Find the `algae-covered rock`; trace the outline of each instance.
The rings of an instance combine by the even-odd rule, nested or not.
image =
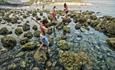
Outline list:
[[[33,35],[32,32],[26,32],[24,35],[24,37],[26,37],[30,39],[34,36]]]
[[[21,39],[20,40],[20,44],[23,45],[29,42],[29,39],[27,38],[23,38]]]
[[[80,24],[76,24],[75,27],[76,30],[80,29],[82,25]]]
[[[39,42],[29,42],[25,44],[21,47],[25,50],[31,50],[36,48],[40,46]]]
[[[58,43],[58,47],[63,50],[69,50],[70,48],[70,47],[67,41],[65,40],[60,40]]]
[[[59,59],[60,63],[62,63],[64,67],[68,70],[80,70],[82,66],[83,65],[87,65],[88,70],[92,70],[92,62],[89,57],[85,52],[81,52],[75,53],[67,51],[63,52],[65,51],[60,51],[59,55]]]
[[[38,47],[38,50],[35,52],[34,57],[35,61],[38,63],[43,63],[44,64],[47,59],[47,57],[46,53],[42,50],[41,51]]]
[[[36,31],[38,28],[35,24],[32,28],[32,29]]]
[[[1,38],[1,42],[3,46],[8,48],[12,48],[17,45],[15,44],[17,43],[15,38],[11,36],[5,36]]]
[[[115,47],[115,38],[108,38],[107,41],[107,43],[113,47],[114,49]]]
[[[15,63],[11,63],[13,64],[8,65],[8,70],[16,70],[17,65]]]
[[[65,18],[63,18],[62,22],[65,23],[70,23],[71,21],[71,19],[67,17]]]
[[[105,25],[108,35],[107,33],[107,35],[111,37],[115,37],[115,22],[112,22],[107,25],[109,26]]]
[[[5,27],[4,27],[0,29],[0,35],[5,35],[9,34],[10,31]]]
[[[18,28],[15,29],[16,36],[17,34],[18,36],[22,34],[23,33],[23,29],[18,27]]]
[[[26,24],[25,23],[22,27],[24,31],[26,31],[30,30],[30,25]]]
[[[40,37],[40,31],[38,30],[34,32],[34,37]]]
[[[70,33],[70,27],[68,26],[64,26],[63,29],[64,33]]]
[[[20,63],[20,67],[25,68],[26,68],[27,64],[27,62],[25,61],[21,61]]]
[[[37,16],[37,12],[33,11],[35,12],[32,12],[32,16],[34,17]]]
[[[41,70],[37,67],[33,67],[33,69],[31,70]]]

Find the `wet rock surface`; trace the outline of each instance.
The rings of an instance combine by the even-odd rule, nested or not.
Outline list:
[[[23,10],[12,10],[8,9],[10,10],[0,10],[2,15],[0,15],[1,19],[0,20],[0,37],[1,41],[0,44],[0,70],[86,70],[114,70],[115,66],[115,53],[114,49],[110,48],[109,44],[105,41],[110,37],[114,37],[115,31],[114,21],[115,19],[114,17],[107,16],[99,17],[96,16],[95,12],[89,11],[79,12],[81,11],[71,11],[68,15],[69,19],[63,20],[64,16],[62,14],[64,13],[61,11],[57,11],[57,21],[53,22],[50,21],[50,13],[47,11],[33,10],[35,11]],[[49,48],[44,50],[39,48],[40,46],[40,35],[39,24],[38,24],[43,18],[47,19],[49,31],[47,34],[49,41]],[[34,18],[39,22],[35,23],[37,22],[31,19]],[[111,40],[108,41],[113,44],[113,38],[111,42]],[[11,31],[13,33],[8,33]],[[8,49],[11,48],[13,49]]]

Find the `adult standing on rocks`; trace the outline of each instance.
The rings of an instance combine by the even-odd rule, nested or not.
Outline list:
[[[51,12],[51,17],[52,21],[55,21],[56,19],[56,6],[54,6]]]
[[[64,14],[67,15],[69,11],[68,8],[67,4],[65,2],[64,5]]]

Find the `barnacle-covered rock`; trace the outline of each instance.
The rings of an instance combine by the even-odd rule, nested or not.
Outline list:
[[[12,48],[17,45],[15,44],[17,43],[15,38],[11,36],[5,36],[1,38],[1,42],[3,46],[8,48]]]
[[[18,36],[22,34],[23,33],[23,29],[18,27],[18,28],[15,29],[16,36],[17,34]]]
[[[67,41],[65,40],[60,40],[58,43],[58,47],[63,50],[69,50],[70,48],[70,47]]]
[[[25,23],[22,27],[24,31],[26,31],[30,30],[30,25],[26,24]]]
[[[30,39],[34,36],[33,35],[32,32],[26,32],[24,35],[24,37],[26,37]]]

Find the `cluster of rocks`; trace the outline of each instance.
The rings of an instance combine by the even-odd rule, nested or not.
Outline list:
[[[46,10],[42,11],[38,10],[30,10],[32,11],[26,10],[10,10],[6,9],[8,10],[0,10],[0,36],[2,49],[0,46],[0,70],[51,70],[83,70],[85,69],[90,70],[94,69],[95,70],[113,70],[115,67],[115,61],[114,63],[115,56],[114,51],[110,49],[107,43],[108,42],[113,44],[110,45],[114,46],[115,44],[115,39],[112,39],[114,38],[108,40],[106,39],[107,37],[99,32],[97,31],[100,31],[110,37],[115,37],[115,18],[109,16],[97,17],[95,12],[89,11],[80,12],[76,11],[70,11],[68,15],[69,16],[65,18],[62,11],[57,11],[57,21],[52,21],[50,14],[50,12]],[[48,50],[42,50],[38,47],[40,47],[40,37],[39,22],[45,18],[46,22],[48,22],[47,26],[49,30],[47,32],[49,41],[49,45]],[[35,18],[36,21],[32,20]],[[38,23],[35,22],[38,21]]]

